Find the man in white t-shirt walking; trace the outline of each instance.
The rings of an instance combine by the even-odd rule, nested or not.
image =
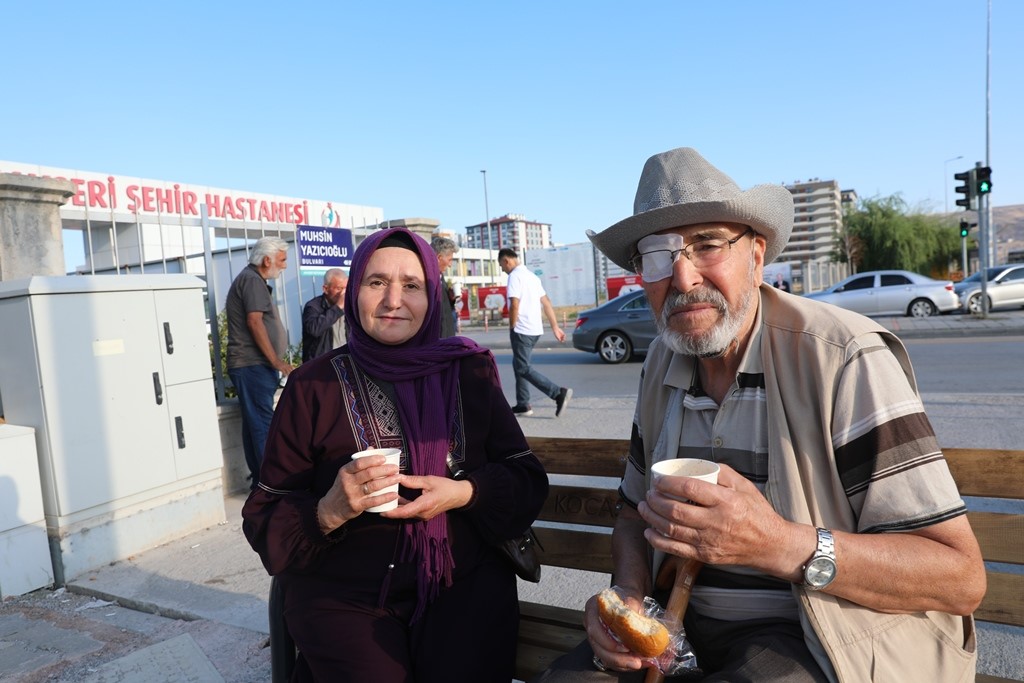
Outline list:
[[[530,393],[528,383],[532,384],[556,402],[556,417],[561,415],[572,397],[572,389],[558,386],[529,365],[533,349],[543,332],[542,312],[547,318],[557,340],[563,344],[566,337],[559,325],[552,305],[538,277],[519,262],[518,254],[510,248],[502,248],[498,253],[498,264],[508,276],[507,290],[511,344],[513,353],[513,366],[516,383],[516,403],[511,410],[518,416],[530,416],[533,411],[529,401]]]

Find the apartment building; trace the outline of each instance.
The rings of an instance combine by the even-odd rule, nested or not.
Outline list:
[[[834,180],[822,180],[815,178],[805,182],[799,181],[785,187],[793,194],[795,215],[791,239],[777,260],[798,262],[813,261],[827,261],[831,257],[835,238],[842,225],[842,216],[843,194],[850,194],[850,190],[841,192],[838,183]]]
[[[489,249],[496,251],[506,247],[514,249],[521,256],[529,250],[548,248],[552,246],[551,233],[551,225],[528,220],[522,214],[508,214],[490,221],[490,232],[488,236],[488,222],[466,227],[466,247]]]

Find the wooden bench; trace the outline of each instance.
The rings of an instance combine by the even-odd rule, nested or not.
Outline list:
[[[614,524],[618,498],[615,486],[623,471],[628,442],[624,440],[532,437],[528,440],[550,475],[571,475],[613,478],[603,486],[569,480],[554,484],[534,530],[544,550],[538,550],[544,565],[605,573],[611,576],[611,528]],[[583,640],[582,611],[524,601],[519,602],[521,612],[516,669],[516,678],[526,681]],[[962,496],[985,498],[1024,499],[1024,451],[969,449],[949,449],[944,452]],[[1024,514],[971,511],[969,517],[987,562],[1024,565]],[[987,594],[975,617],[980,621],[1024,627],[1024,576],[989,567]],[[280,598],[272,587],[270,610],[273,682],[287,681],[294,661],[294,647],[287,635],[280,610]],[[977,683],[994,683],[1016,680],[978,674]],[[575,525],[571,528],[550,528],[547,523]]]

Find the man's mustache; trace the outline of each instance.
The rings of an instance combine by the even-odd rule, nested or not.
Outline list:
[[[727,309],[727,301],[720,291],[712,286],[705,285],[686,294],[674,289],[667,297],[662,308],[661,319],[663,326],[667,327],[672,312],[684,306],[696,304],[710,304],[716,307],[720,313],[724,314]]]

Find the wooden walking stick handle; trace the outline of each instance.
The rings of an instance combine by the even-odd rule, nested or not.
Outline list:
[[[674,572],[671,591],[665,609],[665,619],[681,624],[691,596],[693,584],[697,575],[703,566],[703,562],[693,559],[681,560],[673,562],[668,559],[664,562],[660,570],[657,582],[658,586],[667,584],[667,574]],[[665,675],[655,667],[650,667],[646,675],[645,683],[662,683]]]

